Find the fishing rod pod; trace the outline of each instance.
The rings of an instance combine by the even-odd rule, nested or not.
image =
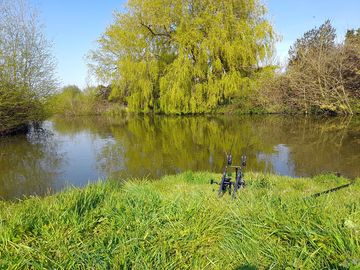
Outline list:
[[[227,154],[226,155],[226,164],[227,164],[224,169],[220,182],[217,182],[212,179],[210,180],[210,184],[215,184],[219,185],[218,194],[219,197],[221,197],[228,191],[230,195],[232,195],[232,199],[236,198],[236,194],[238,189],[246,187],[245,186],[245,182],[243,178],[243,175],[242,168],[246,166],[247,160],[246,156],[244,154],[241,158],[241,165],[239,166],[232,166],[232,157],[231,153]],[[231,176],[229,176],[227,172],[228,168],[232,168],[235,169],[235,182],[231,181]]]

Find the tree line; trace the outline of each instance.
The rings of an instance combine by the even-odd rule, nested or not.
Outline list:
[[[277,37],[272,26],[266,17],[266,8],[260,1],[254,0],[248,1],[242,0],[227,2],[218,0],[150,1],[129,0],[126,13],[116,13],[114,21],[98,41],[99,48],[90,54],[91,67],[97,78],[106,81],[112,85],[110,99],[123,104],[131,111],[176,114],[224,112],[260,113],[305,113],[351,114],[360,112],[359,98],[360,86],[360,41],[360,30],[348,30],[344,43],[335,43],[336,31],[329,21],[307,32],[293,44],[289,52],[289,59],[284,72],[278,72],[278,67],[271,62]]]
[[[228,112],[253,113],[354,114],[360,112],[360,29],[348,30],[344,42],[336,42],[336,32],[330,21],[307,32],[293,44],[289,52],[288,63],[280,73],[278,66],[273,64],[275,45],[278,37],[267,17],[266,7],[258,0],[241,0],[226,2],[219,0],[128,0],[126,12],[115,13],[114,20],[98,41],[98,48],[89,53],[89,66],[96,78],[107,86],[91,87],[84,92],[75,86],[68,86],[59,90],[55,74],[55,62],[51,52],[51,45],[46,38],[36,12],[23,0],[0,0],[0,135],[15,131],[32,121],[40,121],[50,114],[78,115],[122,112],[179,114],[222,113]]]
[[[338,114],[352,114],[360,112],[360,28],[356,30],[348,30],[344,41],[340,43],[336,43],[336,31],[328,19],[322,25],[307,32],[300,38],[296,41],[289,51],[289,60],[284,73],[279,74],[275,74],[264,82],[259,92],[260,94],[258,98],[264,100],[262,105],[265,109],[308,114],[315,113]]]
[[[109,102],[108,99],[111,91],[111,87],[102,85],[94,86],[89,86],[81,90],[77,85],[69,85],[62,88],[55,94],[49,97],[45,106],[45,110],[48,115],[63,115],[69,117],[91,115],[97,115],[116,116],[121,115],[127,112],[125,107],[116,102]]]

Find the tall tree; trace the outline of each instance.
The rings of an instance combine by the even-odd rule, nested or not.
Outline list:
[[[290,66],[303,59],[307,57],[315,51],[318,52],[325,52],[330,49],[333,49],[335,46],[336,30],[331,24],[330,20],[326,20],[319,28],[316,27],[304,33],[304,34],[301,38],[297,39],[293,46],[290,47],[289,54],[289,64]]]
[[[323,111],[333,113],[333,112],[352,113],[350,98],[348,90],[346,87],[346,73],[350,68],[345,48],[342,44],[335,44],[336,33],[330,22],[331,21],[327,21],[318,28],[315,28],[305,33],[302,38],[297,40],[289,52],[289,63],[287,71],[287,75],[289,86],[287,90],[287,101],[293,109],[302,111],[306,113],[317,112]]]
[[[258,0],[234,0],[230,1],[216,0],[129,0],[126,13],[116,13],[114,22],[99,40],[99,49],[91,53],[92,67],[98,77],[112,83],[113,90],[111,96],[127,104],[131,110],[144,112],[153,111],[169,113],[195,113],[210,112],[219,106],[231,103],[234,98],[245,95],[250,91],[253,80],[261,73],[261,65],[273,52],[274,33],[272,27],[265,17],[266,9]]]
[[[0,133],[5,130],[14,128],[19,125],[23,125],[29,121],[39,119],[41,115],[41,104],[44,98],[48,96],[56,87],[55,70],[54,59],[51,54],[51,48],[50,44],[45,37],[42,31],[42,27],[34,10],[25,0],[0,0],[0,104]]]
[[[347,69],[344,75],[346,82],[346,87],[349,91],[351,95],[356,98],[360,99],[360,27],[356,30],[352,29],[347,31],[345,39],[345,48],[347,64]]]

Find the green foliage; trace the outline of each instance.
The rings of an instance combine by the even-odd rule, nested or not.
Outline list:
[[[50,97],[46,105],[47,110],[50,115],[56,114],[60,115],[73,116],[94,115],[105,114],[111,116],[118,115],[126,112],[123,107],[118,104],[108,102],[106,98],[107,93],[102,86],[96,87],[89,87],[82,91],[75,85],[71,85],[63,88],[59,93],[54,95]]]
[[[357,31],[353,30],[348,31],[344,43],[338,43],[335,41],[336,35],[336,31],[328,20],[318,28],[315,28],[307,32],[293,44],[289,52],[289,63],[285,72],[265,81],[258,93],[258,99],[265,101],[260,103],[268,112],[277,111],[291,112],[309,114],[353,114],[358,111],[357,106],[360,95],[360,45]]]
[[[79,110],[83,110],[81,105],[84,103],[82,99],[84,95],[78,87],[74,85],[70,85],[63,88],[60,93],[53,95],[49,100],[47,106],[50,114],[59,114],[72,115],[76,115]]]
[[[160,181],[138,180],[122,184],[112,181],[89,186],[83,190],[73,189],[45,199],[34,198],[15,203],[0,202],[0,269],[12,268],[29,269],[35,268],[78,269],[83,268],[106,269],[118,268],[124,269],[235,269],[248,267],[263,269],[273,268],[278,269],[356,269],[360,263],[360,216],[359,183],[345,189],[314,199],[303,200],[311,194],[346,183],[345,179],[329,175],[310,179],[297,179],[252,173],[246,173],[247,187],[240,191],[238,200],[232,200],[227,195],[219,200],[209,184],[209,179],[221,176],[208,173],[187,173],[165,177]]]
[[[279,96],[276,89],[268,86],[274,83],[275,76],[275,72],[278,67],[273,65],[269,65],[261,68],[261,72],[257,72],[256,76],[254,76],[254,81],[252,82],[251,91],[249,94],[234,98],[231,104],[219,107],[216,111],[220,113],[243,114],[259,114],[274,113],[282,112],[282,107],[277,100]]]
[[[66,86],[62,89],[62,93],[65,95],[70,96],[68,97],[73,98],[77,95],[81,94],[81,92],[80,88],[75,85],[68,85],[70,86]]]
[[[253,88],[256,78],[263,71],[258,67],[272,54],[274,37],[272,26],[265,18],[266,9],[258,0],[242,0],[230,2],[215,0],[201,0],[183,1],[165,0],[147,1],[129,0],[126,13],[117,13],[113,24],[109,27],[99,41],[100,49],[92,53],[93,68],[98,77],[112,82],[113,88],[110,98],[117,99],[128,106],[131,111],[144,112],[161,112],[173,114],[204,113],[213,111],[220,105],[231,104],[234,99],[247,95]]]
[[[0,3],[0,104],[0,135],[9,133],[21,127],[25,126],[31,121],[36,121],[45,118],[42,107],[45,99],[56,87],[56,80],[54,75],[55,63],[50,51],[51,47],[44,35],[36,13],[31,6],[28,5],[26,1],[20,0],[2,0]]]
[[[41,120],[44,115],[41,102],[33,96],[33,95],[28,89],[24,88],[11,84],[5,84],[0,81],[0,135],[5,134],[11,133],[23,128],[28,122],[33,121]]]

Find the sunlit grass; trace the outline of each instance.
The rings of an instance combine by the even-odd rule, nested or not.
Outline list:
[[[358,182],[347,188],[316,198],[308,198],[311,194],[346,183],[346,179],[330,175],[321,176],[310,179],[297,179],[252,173],[246,173],[247,187],[240,191],[237,201],[227,195],[219,199],[208,182],[211,178],[220,176],[207,173],[197,173],[187,172],[179,175],[165,177],[160,181],[136,180],[122,184],[117,181],[109,181],[92,185],[84,189],[72,189],[56,195],[44,198],[32,198],[16,203],[0,202],[0,268],[67,269],[81,268],[86,269],[130,268],[139,269],[239,269],[266,268],[283,269],[287,267],[307,269],[355,269],[360,266],[360,186]]]

